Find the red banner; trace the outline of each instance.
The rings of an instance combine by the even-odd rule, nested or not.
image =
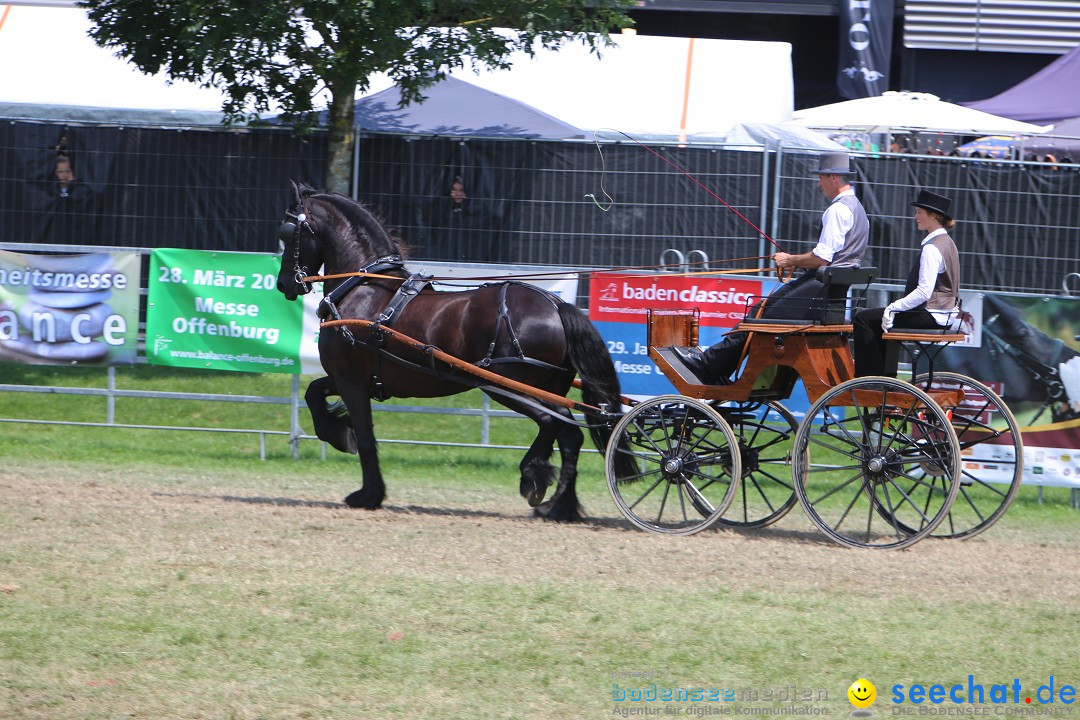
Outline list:
[[[697,276],[633,275],[610,273],[594,273],[590,285],[590,317],[595,321],[636,322],[649,310],[685,310],[700,309],[702,326],[731,327],[744,316],[747,308],[762,296],[762,281]]]

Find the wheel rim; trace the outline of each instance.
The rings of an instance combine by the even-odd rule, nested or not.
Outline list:
[[[827,391],[809,410],[796,435],[792,469],[797,497],[811,520],[832,539],[847,546],[892,549],[908,547],[932,532],[944,520],[959,488],[960,448],[946,414],[924,391],[894,378],[872,377],[853,379]],[[937,474],[926,473],[926,466],[935,467]]]
[[[715,408],[728,423],[737,437],[742,469],[739,487],[727,512],[716,521],[719,525],[736,528],[759,528],[775,523],[787,514],[797,501],[789,470],[792,445],[798,425],[791,413],[777,402],[741,403]]]
[[[932,390],[962,390],[965,398],[959,406],[946,408],[951,416],[951,425],[957,436],[962,455],[960,488],[956,500],[945,519],[931,535],[936,538],[969,538],[984,531],[1000,519],[1012,503],[1019,489],[1023,474],[1023,450],[1022,437],[1016,420],[1004,401],[988,386],[969,377],[951,372],[934,372]],[[927,376],[923,374],[914,380],[917,387],[925,388]]]
[[[731,482],[741,474],[741,462],[734,433],[721,416],[704,402],[679,396],[663,396],[640,403],[623,416],[614,428],[606,455],[608,487],[616,506],[637,527],[657,533],[687,535],[702,531],[714,523],[730,506],[738,483]],[[627,470],[627,458],[634,470]]]

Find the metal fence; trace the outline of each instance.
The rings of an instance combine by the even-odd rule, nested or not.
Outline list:
[[[805,149],[651,144],[363,135],[356,156],[358,196],[381,212],[413,248],[413,259],[552,265],[575,269],[655,265],[680,260],[707,260],[714,269],[726,260],[770,255],[775,248],[752,225],[759,227],[787,250],[801,253],[814,245],[824,203],[814,177],[815,154]],[[258,251],[272,247],[291,178],[316,183],[323,169],[324,135],[298,138],[283,130],[135,128],[11,120],[0,124],[0,247],[22,250],[89,251],[106,246]],[[884,284],[901,284],[918,248],[918,234],[911,223],[909,201],[924,187],[954,197],[966,289],[1015,293],[1057,294],[1080,269],[1080,165],[883,153],[855,158],[857,188],[871,219],[870,261],[881,269]],[[53,167],[61,149],[75,160],[74,173],[87,194],[81,206],[57,195]],[[292,443],[308,438],[297,425],[298,393],[291,397],[241,399],[290,405]],[[455,178],[461,178],[468,196],[467,207],[456,214],[448,193]],[[0,387],[0,391],[57,392],[53,389]],[[470,411],[492,418],[506,413],[484,409]],[[128,392],[103,388],[108,397]],[[103,425],[124,426],[111,417]]]
[[[750,224],[760,227],[786,249],[801,253],[814,244],[824,203],[812,172],[816,154],[803,148],[541,140],[424,137],[390,134],[362,134],[355,157],[357,193],[411,244],[413,259],[551,265],[572,268],[644,266],[689,255],[712,262],[770,254],[775,248]],[[263,251],[272,249],[291,178],[318,185],[325,166],[326,133],[298,137],[283,129],[154,128],[10,120],[0,123],[0,241],[63,244]],[[917,234],[910,220],[910,201],[923,187],[951,197],[960,224],[954,233],[964,260],[966,288],[998,292],[1059,293],[1065,275],[1080,269],[1080,164],[880,153],[855,157],[855,185],[871,219],[870,258],[888,280],[902,281],[917,250]],[[72,159],[76,182],[68,197],[60,197],[54,171],[59,153]],[[463,207],[453,205],[448,193],[459,177],[468,196]]]
[[[0,394],[13,393],[105,398],[102,417],[97,421],[81,421],[46,419],[38,417],[10,417],[0,410],[0,423],[78,426],[108,429],[126,429],[221,433],[254,436],[258,438],[260,460],[267,457],[266,442],[269,437],[287,438],[292,458],[298,458],[301,441],[320,441],[323,459],[326,455],[326,445],[315,436],[304,432],[301,421],[301,409],[305,407],[302,397],[302,377],[297,375],[292,376],[289,395],[263,395],[182,392],[122,388],[117,367],[107,367],[103,383],[100,387],[92,387],[56,384],[13,383],[3,374],[4,362],[0,360]],[[257,427],[235,428],[135,423],[127,421],[117,408],[117,401],[125,398],[137,398],[160,401],[188,401],[234,403],[280,406],[285,414],[281,424],[289,430],[277,430]],[[514,412],[493,408],[488,397],[483,395],[478,407],[471,408],[412,405],[373,404],[373,410],[380,413],[450,414],[481,419],[475,442],[444,442],[420,439],[379,439],[384,444],[404,443],[411,444],[525,450],[525,446],[493,444],[491,440],[491,420],[524,417]],[[139,337],[140,346],[145,345],[145,329],[146,267],[151,250],[146,248],[71,246],[0,242],[0,249],[21,252],[50,252],[80,253],[107,250],[139,253],[143,259]],[[65,370],[64,366],[54,366],[55,371],[62,376]],[[172,372],[183,372],[184,368],[168,368]]]

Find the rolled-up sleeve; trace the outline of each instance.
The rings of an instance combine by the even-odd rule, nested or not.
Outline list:
[[[847,234],[853,226],[855,221],[854,214],[848,206],[842,203],[834,201],[825,211],[822,218],[822,231],[817,245],[812,249],[812,253],[826,262],[831,263],[835,254],[843,248]]]

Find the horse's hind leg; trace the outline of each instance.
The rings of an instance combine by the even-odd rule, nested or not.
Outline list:
[[[556,421],[545,413],[525,404],[500,394],[489,394],[493,399],[510,409],[532,419],[538,426],[538,433],[532,444],[519,464],[520,476],[519,491],[531,507],[537,507],[542,503],[549,487],[555,479],[555,469],[549,460],[552,453],[557,435]]]
[[[545,412],[534,407],[500,395],[492,395],[499,403],[537,422],[539,433],[519,465],[521,472],[520,491],[538,516],[557,521],[578,521],[583,518],[576,494],[576,466],[578,453],[583,443],[583,435],[578,427],[554,417],[552,412],[572,420],[571,412],[563,408],[552,408],[551,412]],[[561,460],[561,468],[556,492],[548,502],[542,502],[547,490],[555,476],[555,470],[549,460],[557,440],[559,445]]]
[[[558,485],[551,499],[536,508],[536,514],[551,520],[567,522],[582,521],[584,515],[576,494],[577,464],[580,451],[584,441],[584,433],[575,425],[551,419],[559,425],[557,439],[561,460],[561,468]],[[558,414],[572,421],[573,417],[568,410],[562,409]]]

